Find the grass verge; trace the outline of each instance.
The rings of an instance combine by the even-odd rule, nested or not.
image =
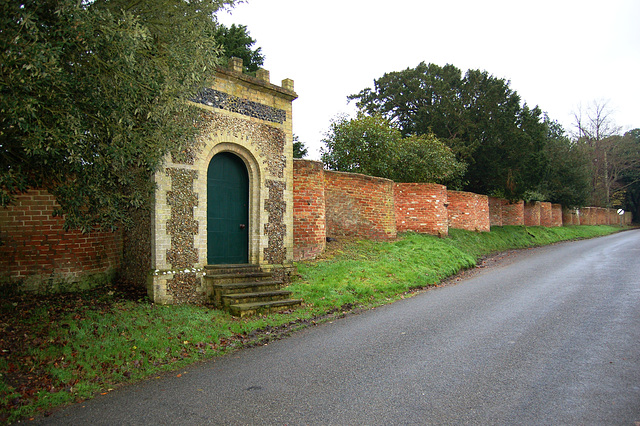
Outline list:
[[[47,412],[55,407],[84,400],[111,391],[119,385],[169,372],[180,377],[182,368],[189,364],[224,354],[242,347],[264,343],[300,328],[342,315],[348,310],[370,308],[405,297],[413,291],[434,285],[463,269],[475,266],[477,259],[490,253],[549,244],[561,241],[596,237],[619,231],[619,226],[579,226],[556,228],[528,227],[499,227],[486,234],[452,229],[447,239],[407,232],[392,242],[354,241],[331,243],[321,259],[297,264],[299,275],[288,288],[295,296],[305,300],[305,306],[292,312],[238,319],[223,312],[200,306],[160,306],[116,288],[44,297],[25,295],[0,299],[0,422],[9,422]]]

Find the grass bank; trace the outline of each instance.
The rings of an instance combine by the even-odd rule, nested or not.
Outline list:
[[[353,241],[331,243],[320,260],[298,263],[299,275],[289,287],[295,296],[305,299],[305,307],[288,313],[239,319],[222,312],[199,306],[161,306],[152,304],[139,294],[117,288],[44,297],[26,295],[0,299],[0,422],[9,422],[46,412],[58,406],[79,401],[109,392],[124,383],[157,376],[163,372],[181,377],[187,365],[251,345],[261,344],[302,327],[335,317],[355,308],[370,308],[405,297],[414,290],[434,285],[463,269],[475,266],[477,259],[494,252],[549,244],[565,240],[590,238],[620,231],[618,226],[583,226],[556,228],[524,227],[495,227],[489,234],[453,230],[446,239],[410,233],[391,242]]]

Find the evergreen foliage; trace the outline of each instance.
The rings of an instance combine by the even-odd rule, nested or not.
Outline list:
[[[252,46],[257,42],[251,36],[246,26],[233,24],[229,28],[221,24],[217,29],[214,36],[217,41],[221,43],[223,51],[223,55],[227,58],[236,57],[242,59],[245,72],[254,74],[263,64],[265,59],[259,46],[253,50]]]
[[[433,134],[449,146],[460,160],[467,164],[465,189],[476,192],[501,196],[511,199],[521,198],[524,193],[537,187],[545,165],[544,149],[546,129],[540,108],[530,108],[521,102],[519,95],[509,87],[509,82],[490,75],[485,71],[470,70],[463,76],[461,71],[452,65],[439,66],[422,62],[417,67],[389,73],[374,81],[374,89],[368,88],[348,98],[357,101],[357,107],[369,114],[380,114],[398,127],[404,136],[413,135]]]
[[[106,228],[129,222],[128,211],[145,205],[153,191],[152,175],[160,168],[166,153],[180,151],[183,143],[198,132],[194,122],[198,112],[186,103],[204,84],[207,77],[211,77],[221,51],[214,37],[216,31],[215,12],[221,8],[233,4],[235,0],[163,0],[152,2],[129,0],[98,0],[87,2],[72,0],[32,0],[28,1],[3,1],[0,6],[0,142],[0,201],[4,207],[17,193],[31,187],[46,188],[56,197],[62,208],[68,226],[88,230],[97,225]]]

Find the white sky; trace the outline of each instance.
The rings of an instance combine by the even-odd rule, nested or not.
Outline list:
[[[462,70],[479,69],[511,82],[511,87],[532,107],[536,105],[572,131],[572,112],[596,100],[607,101],[615,123],[626,130],[640,127],[640,0],[483,0],[396,0],[392,1],[366,0],[250,0],[237,6],[230,12],[219,12],[219,21],[229,27],[232,23],[245,25],[265,56],[264,68],[270,71],[271,82],[280,86],[282,79],[292,78],[299,98],[293,102],[293,132],[309,148],[309,157],[319,159],[318,149],[333,117],[340,113],[354,113],[355,103],[347,104],[347,96],[373,86],[373,80],[386,73],[417,66],[421,61],[442,66],[449,63]]]

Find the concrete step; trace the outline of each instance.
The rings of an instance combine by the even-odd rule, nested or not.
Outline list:
[[[268,313],[281,311],[290,308],[294,308],[299,306],[303,303],[301,299],[286,299],[288,300],[283,300],[264,302],[246,303],[231,305],[229,307],[229,311],[234,316],[241,317],[246,317],[251,315]]]

